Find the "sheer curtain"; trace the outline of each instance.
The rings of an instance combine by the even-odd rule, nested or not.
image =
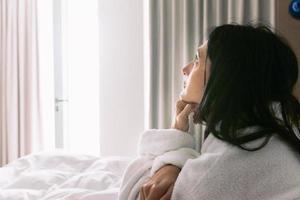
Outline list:
[[[0,0],[0,57],[0,114],[0,164],[1,166],[17,158],[35,151],[41,150],[45,145],[45,138],[43,134],[43,119],[44,113],[42,108],[44,104],[41,100],[46,88],[42,88],[42,81],[40,75],[42,71],[39,64],[39,60],[37,16],[37,0]]]
[[[183,78],[181,74],[181,67],[193,58],[196,49],[208,36],[208,30],[214,26],[226,23],[235,22],[243,24],[250,22],[262,22],[273,27],[275,23],[275,0],[266,0],[262,1],[256,0],[158,0],[154,1],[148,0],[147,7],[149,25],[148,29],[149,33],[146,46],[150,47],[145,59],[149,61],[147,68],[149,76],[148,86],[149,94],[147,101],[149,117],[148,122],[148,128],[169,128],[173,119],[175,111],[175,102],[178,100],[180,92],[183,87]],[[202,142],[201,135],[201,127],[197,125],[190,128],[192,134],[194,134],[197,144],[197,149],[199,150]]]

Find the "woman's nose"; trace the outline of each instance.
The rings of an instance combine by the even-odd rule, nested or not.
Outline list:
[[[189,64],[185,66],[182,70],[183,75],[189,76],[190,73],[192,69],[193,65],[193,63],[189,63]]]

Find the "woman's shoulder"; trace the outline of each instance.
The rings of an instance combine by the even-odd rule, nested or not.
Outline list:
[[[188,162],[186,167],[198,168],[202,168],[211,174],[218,177],[222,177],[225,180],[239,179],[246,180],[250,185],[251,181],[254,185],[257,180],[267,180],[276,184],[276,181],[286,181],[287,183],[293,179],[300,184],[300,175],[299,171],[300,161],[300,154],[293,149],[276,134],[274,134],[263,148],[255,151],[247,151],[229,143],[221,140],[212,135],[209,136],[206,144],[204,144],[204,148],[199,157]],[[261,138],[247,143],[245,146],[254,148],[263,143],[266,138]],[[294,176],[298,173],[298,177]]]
[[[260,199],[255,195],[259,193],[266,197],[275,194],[284,194],[284,190],[288,188],[292,190],[299,187],[300,181],[299,167],[300,165],[300,156],[296,153],[276,135],[272,136],[267,144],[262,149],[255,151],[247,151],[223,141],[211,135],[207,139],[206,147],[200,156],[195,159],[188,160],[182,170],[181,175],[178,179],[178,184],[177,189],[188,182],[193,184],[188,186],[190,192],[198,196],[208,199],[206,195],[212,195],[216,199],[222,196],[226,199],[244,199]],[[253,146],[263,142],[262,138],[247,144]],[[231,191],[237,198],[233,198],[228,191]],[[218,196],[215,192],[218,191]]]
[[[300,154],[295,151],[292,147],[284,141],[282,139],[279,135],[274,133],[269,139],[267,137],[263,137],[243,144],[243,148],[252,149],[259,147],[267,140],[267,143],[260,149],[253,151],[248,151],[241,148],[228,142],[222,140],[216,137],[212,134],[209,135],[203,144],[201,150],[202,155],[208,154],[212,154],[219,155],[220,158],[219,161],[232,163],[233,162],[244,162],[253,159],[262,163],[265,163],[261,161],[271,162],[269,161],[273,160],[276,162],[283,160],[287,161],[288,160],[294,161],[295,163],[300,164]]]

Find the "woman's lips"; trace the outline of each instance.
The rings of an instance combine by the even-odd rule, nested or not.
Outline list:
[[[186,86],[186,82],[184,82],[183,87],[185,90]]]
[[[188,80],[188,76],[184,75],[186,76],[183,76],[183,84],[184,88],[186,88]]]

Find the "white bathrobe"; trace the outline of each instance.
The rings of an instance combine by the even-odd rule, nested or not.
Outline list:
[[[190,134],[174,129],[152,129],[144,131],[140,138],[138,149],[139,157],[130,163],[123,177],[119,197],[120,200],[134,200],[139,199],[139,191],[142,185],[160,168],[166,164],[172,164],[182,168],[174,187],[171,200],[295,200],[300,199],[300,155],[287,144],[280,139],[278,135],[274,134],[267,145],[263,148],[257,151],[251,152],[243,150],[236,146],[232,145],[217,138],[211,134],[207,137],[201,148],[201,154],[194,150],[194,139]],[[257,140],[247,143],[247,147],[256,147],[264,141],[264,137]]]

